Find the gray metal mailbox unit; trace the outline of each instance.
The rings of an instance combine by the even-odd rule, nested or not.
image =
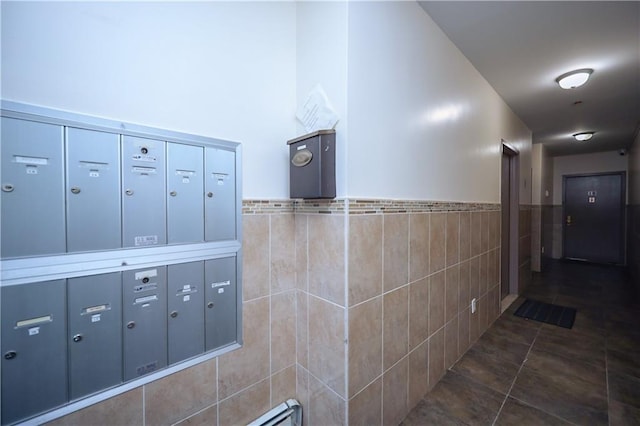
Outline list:
[[[1,224],[2,234],[1,253],[2,257],[16,257],[41,255],[65,252],[65,224],[64,199],[63,150],[63,126],[14,119],[3,117],[1,124],[1,157],[2,161],[1,174]]]
[[[123,322],[125,327],[123,331],[124,339],[124,372],[125,380],[130,380],[157,370],[167,365],[167,337],[166,306],[166,267],[156,267],[139,270],[127,271],[123,272],[123,297],[124,305]]]
[[[204,200],[203,193],[204,189],[203,172],[203,148],[194,146],[172,143],[167,143],[167,216],[168,244],[198,242],[204,241],[204,223],[202,219]]]
[[[242,346],[241,149],[240,144],[3,101],[1,111],[1,214],[2,240],[0,252],[2,426],[26,423],[42,424]]]
[[[167,303],[168,319],[169,363],[175,363],[192,357],[204,352],[205,325],[204,320],[204,263],[200,261],[172,265],[168,266],[168,299]]]
[[[205,292],[206,308],[206,349],[209,350],[233,343],[235,337],[231,331],[237,326],[234,321],[236,320],[233,315],[233,301],[239,296],[237,288],[237,284],[234,272],[237,266],[235,256],[205,261],[205,277],[206,287]]]
[[[68,334],[67,338],[69,358],[69,397],[73,400],[116,385],[122,382],[122,307],[121,272],[71,278],[67,279],[68,321]]]
[[[65,280],[57,280],[22,286],[2,287],[2,341],[3,347],[2,370],[2,424],[8,424],[66,402],[67,397],[67,364],[66,341]]]
[[[235,232],[236,228],[237,214],[233,206],[236,196],[236,168],[235,153],[230,151],[217,148],[205,148],[205,169],[206,173],[205,186],[206,197],[205,202],[205,211],[206,241],[234,240],[238,237]]]
[[[125,247],[138,247],[153,246],[166,243],[165,175],[165,142],[137,137],[125,136],[123,142],[122,164],[123,168],[123,241]]]
[[[72,252],[113,249],[121,248],[120,163],[120,142],[118,134],[81,129],[69,127],[66,133],[66,160],[67,228],[67,251]]]

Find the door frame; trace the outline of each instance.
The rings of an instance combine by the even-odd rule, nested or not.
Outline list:
[[[519,151],[502,139],[501,160],[501,251],[500,274],[501,278],[500,295],[500,299],[502,300],[512,294],[518,295],[519,266],[518,262],[519,256],[519,180],[520,174]],[[503,175],[503,163],[506,158],[509,163],[509,174],[507,181]],[[505,279],[507,290],[504,294],[505,283]],[[505,185],[508,185],[508,191],[505,191]]]
[[[627,189],[626,188],[626,171],[613,171],[611,172],[583,173],[575,174],[566,174],[562,175],[562,255],[562,259],[569,259],[565,256],[566,224],[567,211],[566,213],[566,184],[567,178],[591,177],[604,176],[621,176],[621,192],[620,209],[621,213],[620,238],[622,261],[621,265],[626,265],[626,218]]]

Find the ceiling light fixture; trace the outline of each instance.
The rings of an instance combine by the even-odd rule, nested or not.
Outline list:
[[[581,86],[586,83],[594,69],[579,69],[564,74],[558,77],[555,81],[564,89],[572,89]]]
[[[595,132],[582,132],[574,134],[573,135],[573,136],[576,140],[581,141],[586,141],[590,140],[593,137],[594,133]]]

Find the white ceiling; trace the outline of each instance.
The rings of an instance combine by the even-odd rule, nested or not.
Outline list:
[[[552,156],[616,150],[629,147],[640,122],[640,2],[582,1],[419,1],[422,7],[532,131],[534,143],[544,143]],[[579,68],[591,68],[595,71],[585,86],[571,90],[562,90],[555,81],[558,75]],[[589,142],[576,142],[571,135],[581,131],[596,131],[594,136]]]

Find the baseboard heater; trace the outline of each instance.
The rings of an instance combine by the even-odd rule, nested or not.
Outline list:
[[[296,399],[288,399],[287,401],[280,404],[255,420],[249,423],[249,426],[302,426],[302,408]]]

